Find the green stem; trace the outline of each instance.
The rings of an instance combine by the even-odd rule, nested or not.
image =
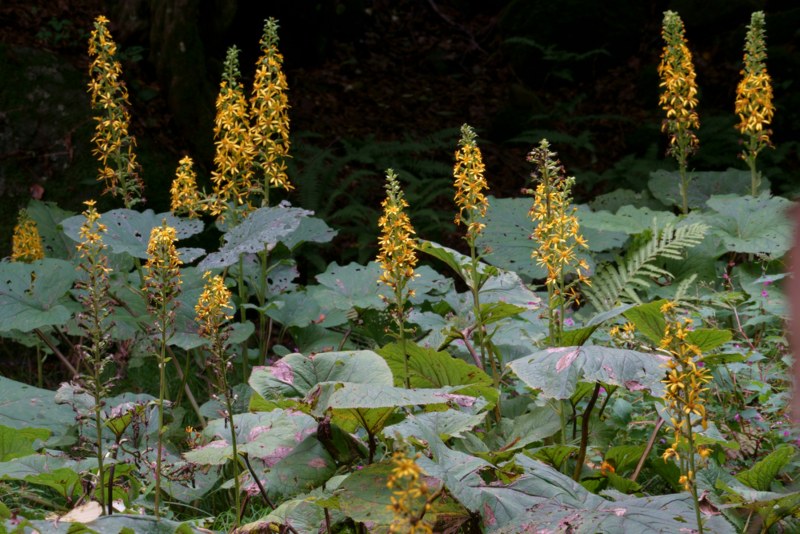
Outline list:
[[[696,470],[694,457],[695,453],[691,415],[690,413],[686,418],[687,436],[689,448],[688,457],[689,468],[691,475],[688,481],[690,487],[694,505],[698,531],[698,534],[703,534],[703,527],[699,501],[697,493],[697,488],[695,482]]]
[[[155,498],[154,503],[156,520],[160,519],[160,500],[161,478],[162,452],[163,435],[164,431],[163,426],[163,405],[166,395],[166,359],[167,329],[168,325],[167,318],[167,303],[165,298],[161,312],[161,340],[158,367],[159,365],[159,386],[158,419],[157,457],[155,479]]]
[[[264,250],[259,254],[260,266],[260,291],[258,295],[259,313],[259,344],[258,365],[264,366],[266,362],[266,356],[268,348],[266,328],[267,326],[267,317],[264,308],[266,301],[266,297],[268,289],[267,280],[267,276],[268,272],[267,265],[269,257],[269,253],[266,244]]]
[[[104,481],[105,475],[103,459],[104,457],[102,445],[102,395],[97,390],[101,385],[98,365],[94,365],[94,387],[95,391],[94,398],[94,414],[96,429],[96,439],[98,470],[98,490],[97,492],[99,504],[103,507],[104,501]],[[111,500],[108,501],[108,513],[111,514]]]
[[[680,190],[682,199],[682,212],[685,216],[689,211],[688,202],[688,190],[689,182],[686,170],[686,162],[679,162],[679,172],[681,180],[680,186]]]
[[[405,325],[405,301],[403,297],[403,284],[398,283],[395,289],[395,302],[397,307],[396,312],[396,324],[398,328],[398,340],[403,358],[404,366],[404,382],[407,389],[411,388],[410,384],[409,359],[406,346]]]
[[[37,375],[37,384],[40,389],[44,388],[43,387],[43,358],[41,352],[41,348],[38,342],[36,344]]]
[[[222,363],[223,369],[220,369],[220,373],[223,390],[225,392],[227,416],[231,431],[231,442],[233,454],[234,483],[235,499],[235,506],[236,514],[235,525],[238,529],[239,523],[239,518],[241,514],[240,505],[240,499],[239,460],[233,414],[232,393],[228,387],[226,377],[224,359],[220,359]]]
[[[244,254],[239,255],[239,269],[237,275],[237,283],[239,302],[240,323],[245,323],[246,311],[245,306],[247,302],[247,297],[246,288],[244,282]],[[248,376],[248,351],[247,342],[246,340],[242,342],[242,382],[247,382]]]

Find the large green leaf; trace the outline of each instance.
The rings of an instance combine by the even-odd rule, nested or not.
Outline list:
[[[731,194],[741,195],[750,191],[751,179],[750,172],[737,169],[730,168],[724,171],[689,172],[690,180],[687,197],[689,208],[696,208],[703,207],[706,201],[714,195]],[[681,177],[677,171],[659,170],[651,173],[648,186],[654,197],[668,206],[681,207],[683,202],[680,190]],[[762,185],[763,189],[769,190],[769,184],[766,180]]]
[[[441,439],[446,440],[452,437],[462,437],[462,433],[471,430],[476,426],[482,423],[486,415],[486,412],[474,415],[453,409],[442,411],[437,411],[422,413],[416,415],[410,414],[401,422],[385,428],[384,433],[387,438],[394,438],[397,434],[406,439],[420,435],[420,428],[423,427],[436,433]]]
[[[87,534],[93,532],[100,534],[189,534],[207,532],[206,529],[198,529],[185,522],[179,522],[163,518],[157,519],[153,516],[116,514],[109,516],[101,516],[85,525],[92,530],[78,530],[80,523],[56,522],[51,520],[31,521],[30,525],[36,528],[40,532],[45,532],[53,534],[69,534],[86,532]]]
[[[669,224],[674,223],[677,218],[673,213],[665,211],[657,211],[644,207],[636,207],[627,205],[619,208],[615,214],[605,211],[592,212],[591,216],[585,215],[581,218],[582,230],[590,228],[600,233],[612,233],[628,235],[633,235],[648,231],[652,228],[656,218],[658,228],[662,228]],[[623,240],[614,245],[618,246],[624,244]]]
[[[446,264],[464,281],[471,287],[473,284],[471,270],[471,258],[454,250],[434,242],[425,240],[421,240],[418,246],[419,250],[430,255]],[[482,262],[477,262],[478,279],[479,288],[485,278],[497,272],[495,268]]]
[[[239,452],[261,460],[268,466],[274,465],[288,454],[309,435],[316,431],[317,424],[313,418],[300,412],[277,409],[269,412],[238,414],[234,415],[234,424],[236,428],[237,448]],[[226,420],[222,419],[211,420],[203,433],[212,441],[206,445],[184,454],[185,459],[193,463],[205,465],[220,465],[231,459],[233,453],[230,430]]]
[[[486,227],[483,232],[478,238],[477,243],[480,250],[491,250],[485,255],[484,260],[491,264],[504,269],[515,272],[529,280],[533,279],[544,278],[546,274],[545,270],[537,265],[535,261],[530,257],[535,246],[530,237],[535,226],[528,215],[533,200],[523,198],[501,199],[489,197],[489,206],[485,220]]]
[[[391,370],[382,357],[371,351],[345,351],[323,353],[310,356],[294,353],[287,355],[270,366],[254,368],[249,381],[250,386],[259,394],[266,399],[278,397],[304,397],[318,384],[324,382],[361,382],[377,386],[392,385],[393,379]]]
[[[325,243],[329,242],[335,237],[338,232],[330,228],[325,221],[319,218],[310,216],[305,216],[300,219],[300,223],[296,229],[288,235],[281,238],[281,242],[285,244],[291,251],[304,242]]]
[[[120,254],[126,253],[136,258],[147,259],[147,249],[152,229],[161,225],[164,220],[171,227],[175,229],[179,240],[200,233],[204,227],[203,221],[195,219],[187,219],[178,217],[168,212],[157,214],[148,209],[142,212],[126,209],[114,209],[101,215],[100,222],[106,226],[107,230],[103,237],[103,242],[112,252]],[[62,220],[62,226],[66,235],[76,242],[80,242],[80,227],[85,223],[85,218],[82,214]],[[185,261],[189,261],[184,253],[181,258]]]
[[[60,222],[74,215],[74,212],[63,210],[53,202],[44,202],[36,200],[31,200],[28,205],[27,210],[28,215],[37,223],[37,229],[42,239],[46,257],[66,259],[72,256],[75,252],[75,243],[64,234]]]
[[[74,265],[64,260],[46,258],[32,263],[10,262],[6,261],[0,262],[0,332],[14,330],[29,332],[35,329],[53,325],[62,325],[71,318],[71,301],[64,298],[78,275]]]
[[[545,398],[568,399],[575,392],[578,382],[599,382],[623,387],[632,391],[647,389],[655,396],[660,396],[663,389],[661,382],[665,371],[664,365],[668,359],[662,355],[598,346],[571,346],[545,349],[512,362],[509,366],[525,384],[534,389],[538,389]]]
[[[499,393],[493,384],[491,377],[477,367],[457,358],[452,357],[449,353],[421,347],[413,343],[406,343],[410,384],[416,388],[440,388],[450,386],[467,386],[459,389],[460,394],[474,396],[481,396],[493,405],[497,401]],[[404,355],[399,343],[392,343],[378,350],[378,354],[385,358],[394,376],[394,384],[399,386],[405,383],[404,375],[405,371]]]
[[[713,196],[705,203],[717,213],[706,221],[712,226],[714,234],[722,238],[723,245],[727,251],[752,254],[768,254],[774,256],[781,256],[789,250],[791,245],[792,228],[788,210],[795,204],[781,197],[772,197],[766,192],[757,197],[733,195]]]
[[[386,305],[380,297],[378,279],[381,273],[379,264],[372,262],[365,266],[355,263],[351,263],[345,266],[340,266],[334,262],[329,265],[325,272],[315,276],[321,287],[313,296],[320,302],[324,302],[330,307],[345,311],[355,308],[368,308],[383,309]]]
[[[224,235],[224,244],[219,251],[210,254],[199,263],[200,269],[222,268],[238,263],[240,255],[247,253],[257,253],[274,248],[277,243],[288,237],[298,229],[302,218],[310,216],[312,212],[298,208],[277,206],[260,208],[248,214],[246,218]]]
[[[725,330],[708,328],[698,328],[686,334],[686,342],[698,347],[701,352],[706,353],[726,343],[732,339],[732,334],[729,330]]]
[[[770,491],[772,485],[775,481],[777,475],[791,460],[795,455],[797,450],[790,446],[783,446],[776,449],[764,458],[756,463],[752,467],[737,474],[736,477],[739,481],[751,488],[760,491]]]
[[[285,456],[273,464],[268,464],[269,469],[266,474],[263,485],[268,493],[275,501],[279,502],[305,492],[315,487],[321,486],[336,472],[337,466],[333,458],[315,436],[308,436]]]
[[[75,424],[75,414],[69,406],[55,404],[55,392],[0,377],[0,424],[19,430],[31,427],[48,429],[52,434],[49,445],[55,442],[65,440],[67,435]]]
[[[451,393],[451,388],[441,389],[408,389],[399,387],[361,383],[330,383],[323,386],[333,389],[324,405],[327,408],[340,409],[366,409],[393,408],[417,405],[446,404],[450,403],[459,405],[470,406],[476,402],[474,398],[466,395]],[[326,398],[326,393],[322,393],[321,398]]]
[[[622,314],[635,325],[637,331],[643,334],[654,346],[659,346],[664,334],[666,323],[663,315],[660,310],[667,300],[659,300],[630,308]]]
[[[629,232],[604,228],[599,228],[607,217],[604,215],[593,212],[587,205],[579,205],[577,214],[579,219],[580,233],[586,240],[588,245],[588,249],[593,252],[600,252],[621,247],[627,241]]]
[[[589,492],[579,484],[547,465],[519,454],[514,462],[523,469],[523,474],[505,488],[486,489],[498,493],[513,491],[525,497],[525,508],[505,522],[501,521],[509,515],[505,508],[494,508],[484,512],[484,521],[490,531],[506,534],[515,534],[521,532],[564,532],[565,523],[569,525],[569,531],[578,534],[608,533],[613,534],[625,532],[648,533],[681,532],[695,524],[695,514],[691,498],[688,494],[666,495],[650,497],[629,497],[615,492],[616,500],[610,501]],[[722,534],[733,533],[734,529],[721,516],[704,518],[705,531]]]
[[[35,452],[33,445],[36,440],[46,440],[50,435],[50,431],[46,429],[40,429],[27,427],[20,429],[0,425],[0,462],[4,462],[16,458],[34,454]]]

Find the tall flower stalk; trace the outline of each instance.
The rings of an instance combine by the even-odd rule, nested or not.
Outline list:
[[[290,156],[289,120],[288,85],[282,67],[284,58],[278,49],[278,22],[271,18],[265,21],[262,37],[260,43],[262,53],[257,63],[250,102],[251,127],[250,132],[253,148],[253,167],[256,175],[262,177],[260,182],[254,180],[253,187],[262,195],[261,206],[266,207],[270,205],[270,189],[274,187],[290,191],[294,188],[288,178],[286,161]],[[263,310],[266,303],[269,254],[267,245],[259,254],[260,283],[256,292],[259,308],[259,365],[265,364],[268,345],[268,332],[271,328],[268,323],[266,314]]]
[[[19,211],[17,223],[14,228],[12,238],[12,248],[11,261],[29,263],[45,258],[42,239],[39,233],[37,223],[30,216],[25,209]]]
[[[121,65],[116,59],[116,46],[107,27],[108,19],[99,15],[95,20],[89,43],[89,55],[93,58],[89,71],[91,79],[89,86],[92,110],[96,112],[96,131],[92,140],[96,145],[93,153],[101,164],[98,179],[105,183],[105,192],[122,197],[126,208],[143,201],[143,184],[140,174],[140,167],[135,154],[136,141],[134,136],[129,133],[130,121],[129,109],[130,105],[127,89],[121,78]]]
[[[198,334],[208,342],[209,359],[207,360],[213,370],[216,380],[217,396],[222,396],[226,404],[226,411],[225,415],[231,431],[231,440],[233,456],[236,522],[237,528],[241,512],[240,499],[239,460],[233,414],[233,406],[234,396],[227,379],[228,372],[231,367],[228,339],[230,335],[230,327],[228,323],[233,317],[233,307],[230,302],[231,294],[224,282],[223,276],[215,275],[208,272],[203,274],[206,282],[202,293],[195,307],[196,321],[199,325]]]
[[[144,269],[144,290],[147,300],[148,311],[152,314],[154,320],[152,328],[158,361],[159,375],[158,426],[155,498],[155,516],[159,518],[163,434],[164,430],[164,403],[166,395],[166,383],[167,343],[174,331],[174,324],[177,305],[177,298],[181,290],[180,259],[174,243],[177,239],[176,230],[168,225],[164,219],[161,226],[155,227],[151,232],[147,251],[148,259]]]
[[[290,140],[289,136],[288,95],[288,85],[282,69],[283,57],[278,48],[278,23],[274,18],[266,19],[260,43],[262,54],[257,63],[250,104],[251,122],[251,137],[254,153],[254,166],[263,179],[261,184],[262,206],[269,206],[269,191],[271,187],[278,187],[289,191],[294,188],[288,179],[286,161],[289,157]]]
[[[78,268],[84,275],[77,285],[78,299],[83,309],[77,316],[78,323],[87,341],[77,347],[86,371],[83,380],[94,401],[94,419],[96,430],[95,446],[98,465],[97,496],[101,505],[106,504],[108,515],[112,513],[112,493],[113,481],[109,481],[109,499],[105,499],[104,485],[105,477],[103,442],[102,437],[104,400],[108,393],[110,385],[102,376],[110,357],[108,351],[111,330],[113,326],[111,315],[114,305],[110,295],[109,268],[105,245],[102,236],[108,229],[99,221],[100,216],[95,207],[95,201],[85,201],[87,208],[83,213],[85,220],[79,231],[80,241],[76,247],[81,259]]]
[[[233,221],[238,222],[238,211],[249,212],[252,208],[250,196],[254,189],[252,168],[253,154],[248,108],[243,86],[241,85],[237,47],[233,46],[227,52],[220,89],[216,102],[216,112],[214,135],[216,149],[214,158],[215,168],[211,175],[213,186],[214,200],[211,206],[211,215],[225,217],[229,215],[229,202],[233,205]]]
[[[761,181],[761,176],[756,167],[757,156],[764,148],[772,146],[769,126],[772,121],[775,109],[773,103],[773,91],[770,77],[766,67],[766,44],[765,17],[763,11],[753,12],[748,28],[744,50],[744,67],[741,72],[742,78],[737,88],[735,111],[740,121],[736,127],[745,138],[743,151],[740,156],[746,162],[751,173],[751,194],[756,197]]]
[[[687,163],[689,156],[697,150],[699,142],[694,130],[699,129],[699,117],[695,109],[698,103],[696,77],[691,53],[687,44],[683,22],[676,12],[666,11],[663,18],[662,34],[665,44],[658,69],[661,91],[659,104],[666,113],[666,117],[662,124],[662,130],[670,135],[668,154],[675,157],[678,163],[681,181],[679,185],[682,199],[682,213],[688,213],[688,192],[689,178],[687,174]]]
[[[415,276],[414,269],[417,263],[415,233],[405,210],[408,206],[393,169],[388,169],[386,177],[386,197],[382,203],[383,213],[378,222],[381,233],[379,240],[379,252],[377,259],[383,271],[378,280],[392,290],[391,313],[396,326],[396,333],[403,356],[406,388],[410,388],[410,380],[406,342],[406,330],[405,322],[408,312],[407,306],[408,300],[414,294],[408,285]]]
[[[698,364],[702,363],[702,353],[698,347],[690,343],[686,338],[693,321],[689,318],[678,319],[674,302],[668,302],[661,307],[661,313],[665,315],[666,323],[665,331],[660,345],[669,355],[666,377],[663,381],[665,385],[665,400],[667,409],[670,413],[674,440],[672,444],[663,454],[664,461],[674,457],[678,462],[681,470],[680,482],[691,494],[694,502],[698,531],[702,534],[703,528],[695,477],[697,469],[695,455],[705,458],[709,455],[710,451],[706,446],[697,446],[693,428],[698,424],[707,429],[707,416],[703,400],[703,393],[708,390],[705,386],[711,379],[710,370]]]
[[[480,290],[487,278],[480,271],[480,256],[477,250],[476,240],[485,228],[484,220],[488,207],[488,202],[484,192],[489,188],[484,175],[485,167],[480,150],[476,141],[477,136],[473,128],[464,123],[461,128],[461,136],[458,149],[455,154],[456,162],[453,169],[455,193],[455,202],[459,210],[455,217],[455,225],[465,224],[467,228],[464,237],[470,251],[470,268],[465,280],[470,289],[473,300],[473,312],[476,324],[474,330],[479,345],[481,362],[484,369],[490,366],[495,386],[499,384],[500,373],[499,365],[489,346],[481,309]]]
[[[579,303],[580,297],[577,291],[578,283],[591,284],[587,276],[589,268],[585,260],[577,258],[577,250],[589,247],[581,234],[576,207],[571,206],[571,189],[575,181],[574,177],[568,177],[555,152],[551,152],[549,142],[545,139],[528,154],[528,161],[535,166],[532,178],[536,184],[533,194],[534,200],[529,215],[537,225],[532,235],[537,247],[532,253],[532,258],[547,271],[546,284],[548,292],[548,326],[551,346],[560,346],[562,337],[565,311],[572,303]],[[576,275],[572,280],[568,280],[569,273]]]

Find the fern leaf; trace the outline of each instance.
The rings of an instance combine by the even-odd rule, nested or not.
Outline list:
[[[701,243],[709,227],[702,223],[694,223],[676,227],[667,224],[662,230],[658,227],[655,219],[653,225],[648,231],[650,238],[639,247],[629,252],[623,260],[617,260],[618,265],[606,264],[600,268],[592,279],[592,286],[583,288],[585,295],[598,311],[609,311],[625,298],[636,303],[641,302],[636,290],[649,288],[652,280],[658,278],[673,278],[672,274],[653,263],[659,258],[683,259],[685,250]],[[688,286],[682,284],[677,290],[683,294]]]

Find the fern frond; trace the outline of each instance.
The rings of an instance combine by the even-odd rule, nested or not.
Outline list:
[[[583,292],[598,311],[609,311],[623,300],[641,303],[636,289],[647,289],[655,278],[674,278],[670,272],[653,264],[658,258],[683,259],[685,250],[701,243],[709,227],[703,223],[696,223],[675,227],[669,224],[659,231],[655,218],[652,227],[648,231],[651,236],[643,245],[629,252],[623,260],[617,260],[617,264],[604,264],[592,279],[592,286],[583,288]],[[684,292],[687,288],[682,285],[678,289]]]

